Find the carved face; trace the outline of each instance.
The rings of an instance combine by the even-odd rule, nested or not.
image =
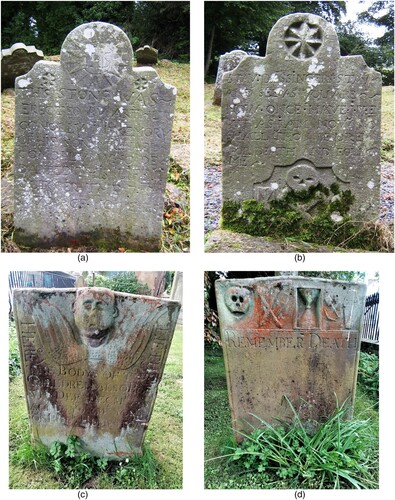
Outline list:
[[[74,305],[74,315],[75,323],[79,330],[82,342],[86,345],[92,347],[98,347],[105,344],[109,339],[117,312],[115,305],[115,298],[113,293],[108,290],[88,289],[84,289],[79,292],[77,290],[77,296]]]
[[[308,188],[312,186],[316,186],[318,184],[319,180],[317,172],[315,168],[309,165],[305,164],[299,164],[290,169],[287,175],[286,181],[289,187],[296,191],[300,191]]]
[[[225,295],[225,303],[230,312],[235,316],[243,317],[248,311],[251,305],[251,293],[249,289],[241,287],[230,287],[227,291]]]

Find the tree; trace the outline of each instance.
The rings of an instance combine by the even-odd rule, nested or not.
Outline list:
[[[98,272],[93,275],[89,275],[86,279],[88,286],[105,287],[115,291],[134,294],[145,295],[152,295],[147,285],[139,282],[134,272],[121,272],[109,277],[104,276]]]
[[[383,84],[388,85],[394,85],[394,4],[393,0],[381,0],[373,3],[369,9],[359,15],[359,21],[370,23],[385,28],[384,34],[374,40],[375,44],[378,48],[379,54],[380,54],[381,64],[373,66],[378,70],[382,72],[383,76]]]
[[[334,1],[324,2],[279,2],[275,1],[253,2],[205,2],[205,75],[216,72],[216,68],[219,56],[228,51],[238,48],[264,56],[266,51],[267,40],[270,30],[278,19],[284,15],[296,12],[311,12],[322,16],[331,22],[339,23],[341,12],[345,12],[345,2]]]
[[[8,47],[17,42],[35,45],[47,55],[59,54],[63,42],[69,32],[79,25],[85,22],[101,21],[115,24],[125,31],[133,45],[154,44],[159,49],[161,56],[189,60],[189,2],[111,1],[71,1],[49,2],[42,1],[34,2],[26,1],[24,2],[3,2],[2,7],[2,47]]]

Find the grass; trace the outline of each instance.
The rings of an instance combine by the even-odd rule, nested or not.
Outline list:
[[[66,457],[74,447],[65,447],[60,450],[50,450],[38,445],[33,446],[30,439],[30,432],[25,400],[22,375],[15,376],[10,384],[9,423],[10,456],[9,485],[10,489],[49,489],[82,488],[119,489],[137,488],[176,489],[182,488],[182,330],[177,326],[169,353],[150,423],[146,435],[143,456],[120,462],[104,462],[90,457]],[[89,473],[87,478],[86,469]]]
[[[235,489],[326,488],[378,487],[378,408],[361,386],[358,385],[353,419],[341,423],[341,414],[344,410],[313,437],[308,435],[300,424],[287,429],[283,425],[283,431],[276,429],[265,434],[260,429],[243,446],[236,446],[233,437],[223,358],[220,350],[206,349],[205,374],[205,477],[206,489]],[[265,463],[265,456],[270,467],[273,463],[268,456],[270,450],[275,454],[276,449],[279,462],[273,472]],[[339,472],[353,467],[358,470],[357,476],[352,476],[350,481],[345,477],[340,476]],[[359,467],[363,460],[356,460],[355,456],[362,457],[368,462],[368,475],[364,477]],[[314,439],[319,450],[318,454],[308,449],[308,443],[313,444]],[[343,434],[340,438],[338,451],[331,445],[336,444],[339,428]],[[344,450],[346,443],[352,450]],[[312,470],[313,466],[318,470],[312,475]],[[326,463],[322,463],[322,457],[326,457]],[[299,477],[300,471],[304,473],[304,477]],[[362,422],[370,419],[368,425]],[[358,437],[354,432],[360,432]]]
[[[385,162],[392,163],[394,158],[394,86],[389,86],[387,87],[383,87],[382,94],[382,110],[381,133],[382,146],[381,149],[381,160]]]
[[[204,112],[205,118],[205,160],[207,164],[218,165],[222,163],[221,140],[221,106],[213,105],[214,84],[205,84],[205,91],[204,96],[205,108]]]
[[[169,165],[168,182],[172,183],[175,187],[172,191],[166,190],[162,227],[162,241],[161,252],[189,252],[190,241],[189,194],[189,151],[188,147],[183,155],[170,158]],[[189,64],[166,61],[162,61],[155,67],[163,82],[174,85],[177,89],[177,94],[172,133],[172,145],[189,145],[190,139],[190,97],[189,88],[190,68]],[[2,92],[2,114],[1,127],[2,131],[1,146],[2,177],[13,183],[14,149],[15,115],[14,116],[15,98],[10,92]],[[74,247],[54,247],[50,249],[28,248],[18,246],[13,240],[14,227],[12,215],[3,210],[1,243],[3,252],[80,252],[96,252],[102,250],[98,248],[78,246]],[[126,253],[131,251],[127,248],[119,248],[117,253]],[[59,60],[59,56],[53,56],[50,60]],[[169,213],[172,216],[169,224]],[[180,171],[182,175],[174,175]],[[178,194],[174,196],[174,189]]]

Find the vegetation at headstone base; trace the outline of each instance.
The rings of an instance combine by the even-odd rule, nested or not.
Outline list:
[[[373,6],[366,12],[361,14],[358,22],[342,24],[341,19],[341,14],[346,12],[347,2],[336,1],[316,2],[312,1],[256,2],[205,2],[205,74],[208,82],[215,76],[220,55],[236,49],[242,49],[251,54],[265,56],[268,35],[275,22],[282,16],[298,12],[308,12],[319,15],[334,24],[335,28],[338,33],[342,55],[361,54],[369,61],[370,65],[382,73],[386,85],[393,85],[393,2],[388,0],[375,2]],[[370,40],[359,30],[359,23],[371,23],[385,27],[385,35],[375,40]]]
[[[78,438],[70,436],[67,444],[57,443],[49,449],[37,443],[32,444],[25,400],[22,375],[16,376],[10,384],[9,419],[10,460],[9,475],[9,488],[14,489],[55,489],[74,488],[123,489],[133,488],[146,489],[177,489],[182,487],[182,331],[177,327],[175,332],[149,425],[147,431],[143,451],[143,456],[126,459],[119,462],[92,456],[86,453],[79,454]]]
[[[333,184],[328,188],[319,184],[302,191],[289,191],[283,198],[271,201],[267,204],[254,200],[245,200],[241,202],[229,201],[223,202],[222,211],[222,228],[255,236],[265,236],[277,239],[285,237],[295,237],[302,241],[346,248],[356,248],[373,251],[393,251],[392,231],[384,224],[374,221],[361,224],[359,221],[354,221],[350,215],[350,209],[354,201],[354,197],[349,190],[341,191],[337,184]],[[332,218],[334,214],[342,219],[339,223]],[[315,208],[313,214],[308,214],[310,206]]]
[[[62,43],[69,32],[82,23],[97,21],[112,23],[124,30],[129,37],[135,49],[144,45],[152,45],[159,50],[159,57],[175,59],[184,62],[189,61],[189,2],[113,1],[62,1],[58,2],[44,1],[31,2],[27,1],[20,2],[3,2],[2,7],[2,31],[1,35],[2,47],[6,48],[17,42],[21,42],[27,45],[34,45],[46,55],[58,54]]]
[[[378,411],[374,403],[358,384],[353,418],[345,422],[340,418],[345,411],[345,406],[312,436],[304,436],[302,425],[288,426],[286,431],[268,429],[260,439],[249,440],[241,446],[235,443],[232,431],[224,364],[220,349],[205,348],[205,486],[209,489],[295,489],[301,486],[305,489],[312,488],[356,488],[359,482],[362,488],[378,488]],[[273,455],[278,461],[277,467],[269,454]],[[260,429],[256,434],[264,432]],[[304,473],[304,477],[296,477]]]
[[[161,252],[188,252],[190,239],[189,172],[189,144],[190,140],[189,117],[190,112],[189,85],[189,64],[161,61],[155,68],[163,81],[174,85],[177,89],[177,93],[172,134],[172,145],[186,152],[170,157],[168,180],[168,188],[175,187],[166,190],[162,228],[162,243]],[[1,171],[2,179],[6,179],[12,186],[13,182],[15,119],[14,115],[15,101],[14,93],[7,90],[2,93],[1,140],[1,157],[2,167]],[[32,251],[37,252],[94,252],[100,250],[92,247],[84,247],[72,244],[68,247],[55,247],[51,249],[29,248],[22,248],[13,241],[14,226],[12,213],[2,210],[1,246],[3,251],[10,252]],[[131,251],[127,248],[119,248],[118,253],[126,253]],[[59,62],[59,56],[50,58]]]

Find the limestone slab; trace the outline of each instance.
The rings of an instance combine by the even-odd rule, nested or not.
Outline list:
[[[13,293],[15,317],[21,356],[28,412],[33,438],[48,446],[57,441],[66,443],[68,435],[78,436],[85,450],[94,455],[120,460],[126,457],[141,454],[144,437],[148,426],[170,345],[180,306],[179,302],[111,291],[106,288],[92,288],[71,289],[16,289]]]
[[[346,401],[352,406],[355,393],[366,285],[318,279],[279,276],[281,277],[234,280],[218,280],[215,285],[230,404],[236,441],[242,441],[241,432],[252,432],[249,423],[256,427],[261,425],[254,415],[270,423],[276,423],[276,417],[292,421],[293,416],[285,397],[289,399],[307,426],[320,422],[329,417],[336,407]]]
[[[319,16],[305,13],[284,16],[275,25],[269,34],[266,57],[246,56],[234,70],[224,74],[222,104],[223,201],[257,200],[268,208],[273,200],[281,200],[288,192],[301,193],[320,184],[328,190],[303,210],[307,218],[315,213],[318,204],[335,201],[341,192],[349,191],[354,198],[349,213],[355,221],[375,220],[379,217],[380,185],[380,141],[381,75],[367,66],[361,55],[340,57],[339,41],[333,26]],[[342,214],[336,212],[330,215],[334,222],[342,223]],[[332,192],[327,192],[332,185],[336,186]]]
[[[40,60],[28,74],[17,78],[16,85],[15,194],[15,240],[22,245],[47,247],[54,246],[93,245],[105,251],[123,247],[138,251],[159,251],[164,199],[176,88],[162,82],[154,69],[144,67],[132,68],[133,50],[129,39],[121,29],[111,24],[95,22],[81,25],[73,30],[62,45],[60,63]]]

